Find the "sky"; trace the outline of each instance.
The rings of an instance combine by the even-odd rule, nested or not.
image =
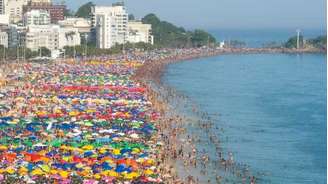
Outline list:
[[[125,0],[128,12],[134,14],[138,19],[149,13],[154,13],[159,16],[161,20],[165,20],[190,29],[198,28],[211,29],[264,29],[281,28],[294,29],[298,28],[305,29],[317,29],[326,30],[326,0]],[[84,3],[91,0],[65,0],[70,9],[75,10]],[[111,5],[116,0],[92,0],[96,5]],[[62,0],[54,0],[58,2]]]

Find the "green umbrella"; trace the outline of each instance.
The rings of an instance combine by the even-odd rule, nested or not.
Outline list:
[[[57,139],[53,140],[50,144],[51,146],[56,147],[60,147],[63,142],[63,141],[59,139]]]

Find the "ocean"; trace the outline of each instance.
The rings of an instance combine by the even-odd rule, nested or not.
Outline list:
[[[218,41],[222,41],[237,40],[245,42],[246,46],[249,47],[262,47],[271,42],[276,42],[277,44],[281,44],[285,42],[291,37],[296,36],[296,29],[258,29],[254,30],[250,29],[238,29],[240,30],[234,29],[221,29],[217,30],[208,30],[217,40]],[[305,39],[314,38],[321,35],[327,35],[326,30],[324,29],[300,29],[301,33],[300,34],[304,36]]]
[[[165,83],[186,95],[200,107],[201,111],[206,112],[211,116],[216,116],[214,123],[224,131],[219,133],[223,149],[227,152],[232,152],[237,163],[247,164],[252,172],[257,176],[259,183],[286,183],[290,184],[321,183],[326,183],[326,121],[327,117],[326,110],[326,64],[326,55],[322,54],[237,54],[233,55],[223,55],[214,57],[197,59],[169,65],[163,79]]]

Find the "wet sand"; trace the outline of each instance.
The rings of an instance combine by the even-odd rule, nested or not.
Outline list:
[[[207,57],[223,54],[273,53],[278,53],[282,52],[295,53],[295,50],[275,49],[179,49],[181,50],[168,49],[168,54],[161,54],[149,57],[144,62],[143,66],[138,69],[133,78],[144,85],[147,89],[146,95],[152,103],[155,110],[161,114],[160,119],[156,125],[158,131],[156,139],[163,144],[159,151],[158,166],[164,183],[225,183],[231,181],[225,179],[228,177],[233,177],[237,178],[236,182],[241,183],[256,183],[256,177],[252,174],[247,166],[234,162],[232,153],[225,153],[222,149],[220,140],[218,136],[213,134],[213,130],[221,132],[221,128],[214,125],[212,120],[206,112],[201,112],[195,104],[190,105],[188,98],[182,94],[180,94],[173,89],[163,84],[162,77],[167,65],[171,63],[203,57]],[[1,73],[5,75],[11,72],[16,73],[14,69],[19,68],[20,64],[10,64],[2,68]],[[215,155],[211,154],[212,150],[199,150],[197,144],[203,144],[212,145],[211,148],[215,150]],[[0,86],[18,85],[0,77]],[[194,115],[179,113],[188,105]],[[196,135],[187,127],[193,127],[199,131]],[[199,132],[203,133],[205,137],[199,137]],[[303,52],[314,52],[309,50]],[[301,52],[299,49],[296,53]],[[24,83],[23,80],[18,82]],[[133,58],[139,58],[134,56]]]
[[[188,51],[182,53],[172,54],[160,59],[146,61],[144,65],[136,71],[135,79],[148,86],[149,96],[154,106],[161,114],[162,118],[159,125],[160,129],[159,138],[165,143],[161,154],[163,155],[165,172],[164,176],[168,177],[163,179],[168,183],[250,183],[256,183],[256,176],[253,175],[248,166],[240,163],[235,163],[233,157],[233,153],[226,153],[222,150],[220,138],[212,132],[224,132],[221,128],[215,125],[209,115],[205,112],[201,112],[194,103],[189,103],[190,99],[182,94],[180,94],[176,91],[163,83],[162,77],[167,65],[174,63],[203,57],[207,57],[224,54],[241,54],[264,53],[301,53],[324,52],[320,50],[268,49],[203,49]],[[196,146],[200,144],[210,145],[211,150],[198,150]],[[194,115],[178,113],[189,107]],[[198,134],[188,129],[198,130]],[[196,136],[204,134],[204,138]]]

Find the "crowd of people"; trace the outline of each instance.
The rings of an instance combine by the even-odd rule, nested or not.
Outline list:
[[[63,61],[43,64],[37,63],[9,64],[2,66],[0,101],[0,182],[7,181],[14,183],[32,183],[43,181],[65,183],[94,183],[103,182],[108,183],[116,181],[151,182],[157,183],[162,182],[159,165],[159,150],[162,144],[156,140],[156,128],[155,123],[160,115],[152,109],[151,102],[147,100],[146,88],[130,78],[134,70],[143,63],[135,61],[112,60],[105,58],[101,60],[77,61]]]
[[[225,53],[238,52],[237,50],[203,49],[195,49],[185,50],[181,50],[173,50],[170,55],[146,62],[143,66],[138,69],[135,78],[146,83],[146,86],[149,86],[156,91],[148,95],[154,99],[154,107],[160,112],[162,117],[159,131],[165,147],[164,151],[173,166],[176,175],[170,179],[168,183],[248,183],[255,184],[258,179],[254,175],[246,164],[239,163],[234,160],[234,153],[222,149],[221,134],[224,130],[218,124],[214,122],[213,116],[219,115],[210,115],[202,111],[193,100],[162,82],[162,74],[165,73],[166,66],[171,63],[202,57],[206,57]],[[243,52],[246,50],[239,50]]]
[[[199,57],[221,54],[223,50],[201,48],[199,49],[165,49],[146,52],[137,52],[123,55],[105,56],[72,60],[59,60],[45,63],[27,62],[9,62],[0,64],[0,183],[83,183],[87,184],[106,183],[203,183],[196,176],[178,177],[176,164],[178,160],[183,160],[184,168],[201,166],[205,172],[211,157],[207,154],[202,154],[195,145],[197,137],[185,137],[186,141],[180,142],[181,135],[185,133],[184,125],[184,117],[171,113],[166,100],[161,98],[159,94],[148,84],[149,80],[160,82],[163,71],[168,63]],[[212,137],[211,142],[219,144],[217,137]],[[221,176],[217,175],[216,183],[221,183]],[[210,129],[209,125],[205,124],[203,128]],[[205,173],[199,177],[208,178]]]

